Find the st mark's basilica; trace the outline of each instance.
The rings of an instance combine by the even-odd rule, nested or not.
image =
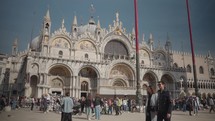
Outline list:
[[[68,31],[64,25],[64,21],[63,19],[60,28],[51,33],[52,21],[49,10],[48,10],[44,17],[40,34],[32,40],[27,49],[23,52],[18,51],[19,40],[15,40],[12,47],[12,55],[0,54],[1,61],[0,68],[1,76],[0,85],[0,94],[6,94],[10,92],[11,95],[16,95],[39,98],[44,94],[60,94],[62,95],[69,91],[71,97],[79,98],[88,94],[94,95],[97,93],[106,97],[115,95],[124,96],[135,96],[136,92],[136,81],[135,32],[127,33],[125,28],[124,28],[118,11],[115,18],[108,28],[102,28],[99,20],[95,21],[92,15],[89,19],[88,23],[79,25],[75,14],[71,27],[71,30]],[[159,45],[155,48],[153,36],[151,33],[148,39],[143,38],[141,41],[139,51],[141,95],[146,95],[146,88],[142,85],[146,84],[150,85],[155,89],[157,89],[157,82],[161,80],[165,81],[168,89],[171,93],[172,97],[176,98],[182,95],[191,95],[195,92],[193,74],[192,57],[191,53],[174,51],[169,36],[163,46]],[[195,57],[196,61],[197,83],[200,95],[206,97],[209,95],[215,95],[215,62],[209,51],[207,55],[196,55]]]

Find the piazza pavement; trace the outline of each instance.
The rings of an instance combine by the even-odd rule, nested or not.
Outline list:
[[[46,113],[46,114],[36,109],[32,111],[31,112],[29,108],[22,108],[18,110],[13,110],[6,112],[4,111],[0,112],[0,121],[60,121],[61,114],[53,112]],[[170,120],[175,121],[215,121],[215,113],[209,113],[209,111],[207,110],[201,110],[197,116],[189,116],[188,113],[190,112],[174,111],[173,112],[172,119]],[[101,115],[101,119],[100,121],[140,121],[144,121],[145,119],[145,113],[143,112],[139,113],[139,112],[130,113],[132,112],[125,112],[118,116],[112,115]],[[81,115],[74,115],[73,117],[73,121],[87,121],[85,113]],[[94,116],[93,118],[92,116],[92,120],[95,120]]]

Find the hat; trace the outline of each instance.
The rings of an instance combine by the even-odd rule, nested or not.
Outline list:
[[[160,83],[165,84],[165,82],[163,81],[159,81],[158,84]]]

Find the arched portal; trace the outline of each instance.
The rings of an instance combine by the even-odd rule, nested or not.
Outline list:
[[[168,91],[169,89],[169,91],[172,97],[173,96],[174,98],[175,90],[175,86],[173,78],[168,74],[164,74],[161,78],[162,79],[160,80],[165,82],[165,86]]]
[[[129,87],[134,87],[135,84],[133,83],[135,83],[133,79],[134,79],[134,74],[133,76],[132,70],[128,65],[120,63],[121,64],[117,64],[111,69],[110,73],[110,77],[112,80],[112,85],[117,83],[118,87],[121,82],[121,86],[126,87],[124,86]]]
[[[156,90],[156,79],[155,75],[151,72],[147,72],[143,77],[143,81],[146,81],[148,84],[149,85],[155,90]],[[144,85],[143,86],[144,88]]]
[[[98,86],[97,81],[98,83],[97,79],[98,81],[97,77],[98,78],[96,71],[91,67],[85,67],[81,69],[79,73],[80,80],[81,86],[81,90],[80,94],[81,98],[83,96],[85,97],[89,94],[87,93],[91,93],[93,95],[97,93],[97,84]]]
[[[32,75],[34,76],[31,76],[30,85],[31,88],[30,93],[30,97],[36,97],[37,95],[37,91],[38,77],[36,75]]]
[[[68,88],[65,87],[68,87],[71,85],[71,73],[67,67],[63,65],[56,65],[54,66],[49,70],[48,75],[49,75],[48,80],[49,80],[48,83],[49,87],[50,85],[49,92],[50,93],[55,94],[64,95],[65,93],[70,91],[69,88]],[[64,87],[67,88],[65,90]]]
[[[109,75],[109,80],[110,78],[109,84],[113,90],[114,92],[114,96],[119,95],[129,95],[131,94],[126,92],[127,90],[132,88],[135,87],[134,74],[132,68],[128,65],[124,63],[118,63],[114,65],[113,68],[111,68]]]

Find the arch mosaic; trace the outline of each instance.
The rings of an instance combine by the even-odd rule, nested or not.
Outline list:
[[[85,69],[88,69],[86,68],[90,69],[92,69],[90,70],[96,72],[93,74],[97,76],[94,77],[99,78],[100,78],[100,71],[97,67],[90,65],[86,65],[82,66],[79,70],[78,68],[78,76],[80,74],[81,70],[84,71],[82,70],[83,68],[85,72]]]
[[[76,48],[77,50],[86,51],[93,52],[97,52],[97,50],[95,44],[89,40],[81,40],[78,44],[77,42]]]
[[[112,81],[110,85],[114,85],[112,84],[117,83],[117,85],[120,81],[124,86],[132,87],[136,84],[133,83],[135,83],[133,79],[134,79],[134,77],[133,72],[129,66],[125,64],[120,63],[115,65],[111,68],[109,75],[109,78],[113,80]]]
[[[53,39],[51,43],[52,48],[53,47],[57,47],[69,49],[71,48],[71,44],[70,44],[69,40],[63,37],[57,37]]]

